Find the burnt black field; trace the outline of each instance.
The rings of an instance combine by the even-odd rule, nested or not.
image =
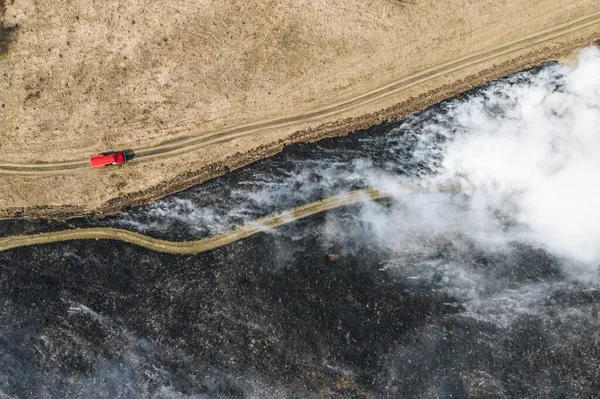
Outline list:
[[[253,398],[592,398],[600,396],[599,290],[596,280],[573,278],[572,262],[533,242],[510,240],[499,249],[483,246],[459,230],[419,230],[419,245],[395,244],[394,235],[382,241],[372,208],[356,205],[326,212],[197,256],[166,255],[116,241],[82,241],[21,248],[0,253],[0,397],[15,398]],[[288,147],[281,154],[150,205],[124,210],[121,214],[105,218],[58,221],[5,221],[0,224],[2,235],[51,231],[70,227],[111,226],[134,229],[158,237],[170,239],[196,239],[284,209],[370,184],[368,170],[415,180],[436,174],[445,139],[430,126],[452,106],[446,101],[408,119],[371,128],[347,137]],[[469,199],[462,193],[441,193],[435,200],[465,209]],[[524,84],[547,66],[502,79],[501,84]],[[385,215],[405,205],[395,198],[372,205]],[[497,81],[451,101],[460,102],[494,88]],[[498,224],[506,231],[514,221],[497,211]],[[412,196],[413,203],[427,203],[429,196]]]
[[[557,285],[541,303],[540,313],[518,316],[507,328],[465,316],[459,299],[436,290],[442,282],[435,277],[414,284],[379,268],[391,256],[373,242],[363,241],[350,249],[344,237],[325,243],[320,231],[326,215],[320,215],[278,230],[277,234],[263,234],[199,256],[164,255],[112,241],[80,242],[19,249],[0,254],[2,296],[1,385],[4,393],[18,397],[319,397],[433,397],[432,392],[439,397],[592,397],[600,390],[598,356],[600,352],[597,319],[600,294],[581,285],[562,286],[555,259],[534,248],[520,248],[509,259],[482,253],[465,255],[451,245],[433,256],[437,259],[468,256],[474,270],[509,287],[537,281]],[[357,221],[344,210],[335,211],[344,223],[353,224]]]

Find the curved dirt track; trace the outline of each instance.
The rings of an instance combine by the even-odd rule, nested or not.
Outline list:
[[[12,236],[0,238],[0,251],[18,247],[81,239],[108,239],[119,240],[144,247],[155,251],[176,254],[196,254],[218,248],[260,232],[331,209],[368,200],[375,200],[388,197],[391,195],[369,188],[327,198],[291,209],[280,214],[260,219],[245,225],[226,232],[194,241],[176,242],[158,239],[134,232],[115,228],[97,228],[77,229],[32,235]],[[419,191],[421,187],[415,187],[407,190],[414,192]]]
[[[136,156],[131,162],[137,162],[162,157],[168,157],[196,150],[214,144],[268,129],[281,128],[297,124],[315,121],[338,114],[387,97],[440,76],[466,68],[527,47],[545,42],[575,31],[600,23],[600,11],[576,20],[547,29],[513,42],[436,66],[429,68],[348,100],[327,106],[315,109],[307,113],[294,115],[241,125],[163,144],[157,146],[138,149],[134,149]],[[63,163],[32,164],[0,163],[0,174],[34,175],[78,172],[90,168],[87,158]]]

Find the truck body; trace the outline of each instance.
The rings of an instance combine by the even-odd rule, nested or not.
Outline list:
[[[90,163],[93,168],[102,168],[111,165],[124,164],[126,161],[125,153],[121,152],[112,152],[108,153],[104,153],[92,156],[90,159]]]

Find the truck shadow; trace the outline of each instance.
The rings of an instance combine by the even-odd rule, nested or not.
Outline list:
[[[126,162],[128,162],[132,160],[136,157],[136,155],[134,151],[130,149],[123,150]]]

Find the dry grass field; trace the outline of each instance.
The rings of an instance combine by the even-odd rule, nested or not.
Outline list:
[[[318,1],[218,0],[125,1],[59,0],[48,2],[33,0],[0,0],[0,164],[35,164],[82,160],[100,151],[145,148],[190,137],[199,137],[237,126],[296,115],[301,117],[288,125],[267,127],[224,141],[179,154],[102,170],[78,170],[67,173],[23,174],[0,174],[0,213],[1,217],[59,215],[115,211],[122,205],[146,201],[202,181],[279,151],[285,143],[348,133],[364,126],[410,113],[490,79],[554,58],[600,39],[600,24],[594,24],[538,42],[532,41],[503,54],[433,77],[378,99],[311,120],[301,118],[303,114],[351,99],[415,74],[473,54],[498,48],[572,21],[600,13],[600,4],[595,0],[328,0]]]

